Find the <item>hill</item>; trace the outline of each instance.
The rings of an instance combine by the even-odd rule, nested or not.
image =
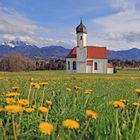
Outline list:
[[[31,58],[36,59],[65,59],[66,55],[67,56],[71,49],[64,48],[63,46],[48,46],[40,48],[34,45],[28,44],[24,42],[20,41],[12,41],[10,42],[6,42],[1,44],[0,47],[0,55],[1,57],[8,54],[13,53],[20,53]],[[129,60],[136,60],[140,59],[140,49],[134,48],[127,50],[112,51],[114,50],[108,50],[109,59],[111,60],[112,59]]]

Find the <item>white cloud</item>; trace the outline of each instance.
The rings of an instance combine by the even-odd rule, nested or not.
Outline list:
[[[96,43],[100,43],[109,46],[109,49],[116,49],[114,50],[123,49],[128,49],[134,47],[140,48],[140,12],[139,10],[135,8],[135,3],[129,0],[128,1],[124,0],[110,0],[114,2],[113,5],[114,3],[113,7],[121,7],[122,9],[117,13],[107,16],[103,17],[93,20],[93,24],[94,24],[101,27],[101,29],[93,33],[94,35],[95,36],[93,41]],[[130,5],[132,6],[129,6]]]
[[[40,47],[44,46],[55,45],[63,45],[67,47],[71,47],[72,43],[71,41],[68,41],[68,43],[62,40],[58,40],[51,38],[50,39],[47,35],[48,33],[48,29],[45,27],[40,26],[38,25],[34,22],[28,19],[14,10],[12,9],[8,9],[4,7],[3,8],[1,4],[0,7],[0,42],[6,41],[19,40],[24,41],[31,44],[34,44]],[[39,35],[41,34],[45,35],[43,36]]]

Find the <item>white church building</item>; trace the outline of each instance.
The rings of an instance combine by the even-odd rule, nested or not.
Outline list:
[[[79,26],[78,25],[76,29],[77,39],[77,47],[74,47],[71,51],[66,58],[66,71],[69,72],[86,73],[113,73],[113,68],[112,63],[108,63],[108,58],[107,49],[106,47],[92,46],[87,46],[87,31],[86,26],[82,23],[82,19],[81,22]]]

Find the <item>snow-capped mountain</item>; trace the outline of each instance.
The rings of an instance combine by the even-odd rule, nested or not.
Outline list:
[[[11,53],[20,53],[31,58],[36,59],[65,59],[65,58],[68,54],[70,51],[70,49],[67,49],[61,46],[49,46],[40,48],[34,45],[29,44],[22,41],[16,40],[17,41],[5,42],[0,44],[0,57]],[[140,49],[134,48],[127,50],[122,50],[116,51],[108,50],[109,59],[113,59],[130,60],[140,60]]]

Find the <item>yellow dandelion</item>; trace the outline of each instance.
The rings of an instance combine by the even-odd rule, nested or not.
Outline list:
[[[48,100],[46,100],[47,105],[50,106],[52,105],[52,101]]]
[[[140,89],[136,89],[135,92],[137,94],[140,96]]]
[[[26,99],[21,99],[18,101],[19,105],[24,106],[28,105],[29,103],[30,102]]]
[[[49,112],[48,111],[48,109],[49,108],[45,107],[42,106],[38,108],[40,112],[45,113]]]
[[[127,100],[121,100],[123,99],[119,100],[124,103],[127,103],[129,101]]]
[[[29,113],[33,112],[34,110],[34,108],[25,108],[24,110]]]
[[[63,126],[69,129],[78,129],[80,126],[78,122],[74,120],[68,119],[64,121],[63,122]]]
[[[7,98],[5,99],[7,104],[14,103],[16,102],[15,98]]]
[[[140,107],[140,103],[136,102],[133,103],[131,104],[137,107]]]
[[[4,110],[4,108],[0,108],[0,112],[3,112]]]
[[[8,97],[15,97],[21,95],[19,93],[15,92],[9,92],[5,95]]]
[[[80,87],[76,86],[74,86],[75,91],[76,90],[80,89]]]
[[[118,108],[125,108],[126,107],[124,103],[120,101],[113,101],[112,104],[113,107]]]
[[[31,83],[31,86],[35,88],[35,89],[39,89],[40,87],[41,86],[37,83]]]
[[[20,106],[18,105],[7,105],[6,107],[5,105],[5,110],[9,112],[10,113],[15,113],[20,112],[24,109]]]
[[[66,88],[66,91],[70,92],[72,90],[70,88]]]
[[[98,115],[97,113],[91,110],[86,110],[86,114],[89,118],[90,117],[94,119],[97,119]]]
[[[83,92],[86,94],[91,94],[92,92],[92,90],[88,89]]]
[[[47,86],[48,84],[48,82],[42,82],[38,84],[41,86]]]
[[[50,135],[53,131],[54,127],[53,129],[53,125],[47,122],[41,122],[39,125],[39,129],[42,133],[46,135]]]

